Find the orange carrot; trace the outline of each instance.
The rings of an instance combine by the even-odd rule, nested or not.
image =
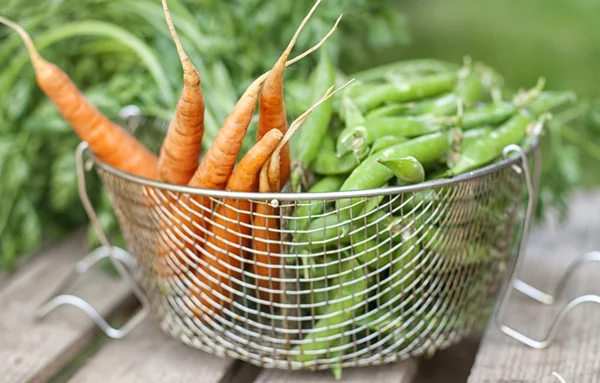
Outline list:
[[[280,301],[280,294],[266,291],[267,290],[280,290],[280,266],[278,266],[281,262],[278,223],[274,216],[277,216],[277,209],[266,203],[257,203],[253,223],[253,238],[254,260],[253,271],[257,276],[256,281],[258,297],[265,301]],[[334,92],[332,92],[334,86],[330,87],[321,99],[293,122],[291,126],[263,166],[260,172],[259,192],[279,192],[281,185],[279,167],[280,160],[279,153],[292,136],[304,122],[311,112],[323,102],[334,95],[338,91],[354,80],[350,80],[349,82]],[[277,170],[272,172],[272,168]]]
[[[279,225],[277,218],[278,214],[278,210],[266,201],[263,203],[257,203],[255,209],[253,220],[253,240],[254,260],[253,273],[256,274],[257,296],[262,300],[268,302],[280,302],[281,298],[279,293],[274,293],[266,290],[273,290],[280,291],[281,258],[278,257],[281,253],[280,239],[278,231]],[[268,166],[263,166],[260,173],[259,188],[259,192],[266,193],[273,191],[268,181],[267,170]]]
[[[247,89],[238,101],[233,110],[226,119],[210,148],[205,155],[187,186],[193,187],[218,190],[224,188],[230,176],[240,149],[256,107],[256,102],[261,86],[272,71],[268,71],[255,80]],[[193,198],[192,210],[193,208],[197,226],[203,226],[205,213],[212,211],[212,203],[209,198],[197,196]],[[342,16],[340,16],[332,28],[321,41],[305,52],[286,63],[286,67],[300,60],[316,50],[330,37],[337,28]],[[300,29],[304,26],[306,19],[299,28]]]
[[[20,25],[0,15],[0,22],[6,25],[18,33],[26,46],[34,69],[37,83],[46,96],[50,98],[62,116],[68,121],[79,138],[87,143],[92,154],[98,159],[115,168],[135,175],[152,179],[156,179],[158,174],[158,158],[134,137],[121,127],[111,121],[98,110],[79,90],[66,73],[54,64],[47,61],[39,53],[29,35]]]
[[[322,0],[317,0],[289,43],[284,52],[273,67],[270,74],[266,79],[260,95],[259,104],[259,115],[257,131],[257,141],[269,131],[273,129],[277,129],[284,133],[287,131],[287,115],[284,101],[283,76],[286,66],[285,64],[291,52],[301,30]],[[281,185],[286,185],[290,172],[290,159],[289,144],[286,144],[281,151],[280,172]]]
[[[160,181],[182,185],[187,185],[197,168],[201,153],[204,130],[204,115],[205,107],[199,74],[185,52],[173,24],[167,4],[167,0],[162,0],[165,18],[177,50],[183,69],[183,76],[184,84],[180,98],[177,103],[175,115],[170,124],[160,151],[158,168]]]
[[[250,200],[240,199],[224,199],[223,204],[219,205],[213,217],[213,223],[211,227],[211,234],[206,238],[205,252],[201,258],[207,262],[206,268],[201,264],[195,275],[199,281],[194,292],[200,303],[192,309],[197,312],[209,313],[211,311],[218,312],[231,301],[236,279],[240,280],[242,267],[243,247],[248,247],[250,240],[249,235],[251,231],[250,225],[252,208]],[[265,162],[284,135],[278,130],[271,130],[247,152],[237,165],[227,183],[226,189],[230,191],[243,192],[253,192],[257,190],[259,172]]]

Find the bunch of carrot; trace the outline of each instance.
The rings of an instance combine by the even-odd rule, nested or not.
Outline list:
[[[199,74],[183,48],[171,19],[166,0],[162,0],[165,18],[178,53],[183,70],[183,88],[158,156],[154,154],[124,129],[107,118],[87,100],[64,71],[41,56],[27,32],[15,22],[0,15],[0,22],[15,30],[21,37],[28,51],[39,87],[52,102],[97,159],[115,168],[140,177],[167,183],[205,189],[245,192],[280,192],[288,181],[290,174],[289,140],[312,110],[334,94],[331,87],[319,101],[289,126],[284,100],[283,81],[285,68],[318,49],[336,29],[341,16],[330,31],[318,44],[292,60],[288,58],[301,31],[321,1],[317,0],[298,28],[284,52],[271,69],[251,83],[226,119],[208,151],[202,156],[202,142],[204,131],[204,98]],[[276,209],[266,204],[253,204],[247,199],[226,199],[216,205],[212,199],[199,195],[190,196],[187,201],[170,193],[165,198],[159,190],[153,190],[150,204],[157,213],[160,229],[154,267],[158,275],[165,278],[175,275],[179,278],[192,270],[191,299],[200,302],[190,307],[198,316],[219,312],[231,302],[235,280],[240,278],[244,259],[243,249],[252,246],[258,254],[252,262],[259,296],[263,299],[276,300],[280,298],[265,292],[279,289],[272,282],[278,269],[270,263],[277,262],[279,252]],[[237,162],[240,149],[258,104],[258,128],[255,145]]]

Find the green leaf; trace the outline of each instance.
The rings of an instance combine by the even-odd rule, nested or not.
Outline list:
[[[92,20],[86,20],[63,24],[48,32],[35,43],[41,53],[43,49],[59,41],[74,37],[89,36],[112,38],[117,43],[123,44],[136,53],[150,73],[160,90],[161,95],[166,103],[171,104],[174,100],[173,92],[166,79],[166,76],[159,60],[146,44],[141,40],[123,28],[107,22]],[[0,82],[0,91],[7,89],[10,85],[10,81],[14,78],[23,65],[29,60],[27,53],[24,52],[12,61],[7,71],[8,77],[8,83],[4,81]]]
[[[26,110],[29,102],[30,97],[34,83],[29,78],[25,77],[18,81],[15,85],[11,90],[11,94],[10,101],[4,104],[6,111],[7,117],[13,120],[19,120]]]
[[[75,154],[71,153],[65,153],[54,161],[51,167],[50,194],[50,201],[52,209],[61,210],[65,209],[70,205],[78,202],[79,199],[77,181]]]
[[[41,223],[37,213],[31,202],[27,199],[26,195],[22,195],[16,204],[13,216],[13,220],[19,223],[21,234],[22,251],[26,253],[30,253],[38,249],[41,241],[42,234]]]

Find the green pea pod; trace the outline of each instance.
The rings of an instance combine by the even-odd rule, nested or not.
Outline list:
[[[378,235],[383,239],[387,238],[390,234],[387,228],[391,223],[395,221],[396,217],[387,212],[383,209],[373,210],[364,216],[361,210],[359,217],[352,220],[351,227],[351,231],[366,230],[366,236],[373,236]],[[349,245],[351,239],[348,235],[342,242],[343,245]]]
[[[420,116],[381,117],[366,120],[367,130],[372,140],[369,145],[375,140],[384,136],[393,135],[409,138],[414,138],[422,135],[439,131],[448,123],[445,118],[429,115],[424,115]]]
[[[364,303],[366,299],[367,295],[366,289],[368,285],[366,275],[358,263],[353,261],[348,263],[348,273],[342,277],[342,283],[331,299],[323,318],[319,319],[310,333],[305,336],[302,344],[295,347],[300,352],[292,357],[295,361],[303,363],[322,357],[327,354],[327,351],[336,340],[341,340],[347,327],[343,324],[349,321],[358,313],[365,309]],[[332,339],[326,339],[332,336]]]
[[[408,297],[409,293],[408,291],[409,287],[414,281],[416,277],[415,265],[414,263],[421,250],[421,245],[418,238],[423,234],[414,230],[415,226],[413,221],[410,224],[402,228],[401,240],[402,242],[395,254],[391,267],[390,274],[390,283],[391,289],[388,293],[387,300],[391,296],[399,296]]]
[[[380,80],[385,78],[389,74],[399,74],[412,75],[427,74],[445,72],[458,70],[461,67],[453,63],[432,59],[415,59],[411,60],[404,60],[378,66],[359,72],[353,74],[350,77],[363,82]]]
[[[310,222],[308,230],[303,232],[298,233],[297,240],[299,242],[308,242],[308,249],[316,251],[322,251],[322,249],[331,246],[335,246],[349,234],[349,224],[345,223],[340,223],[338,216],[335,214],[328,214],[328,215],[315,218]]]
[[[468,108],[472,107],[475,103],[482,100],[486,93],[488,87],[484,82],[484,73],[469,68],[463,76],[459,75],[459,79],[455,91],[459,98],[460,97],[465,107]]]
[[[445,230],[431,225],[427,230],[422,245],[425,251],[432,251],[448,259],[446,263],[458,266],[463,266],[475,264],[486,260],[494,256],[491,248],[480,243],[471,241],[465,238],[456,238],[456,236],[448,235]]]
[[[340,157],[337,156],[335,152],[335,144],[333,140],[329,135],[324,138],[323,144],[317,157],[311,167],[312,171],[316,174],[330,176],[336,176],[346,175],[352,172],[369,153],[363,153],[358,157],[353,153],[348,153]]]
[[[422,100],[410,103],[411,107],[402,114],[404,115],[415,116],[424,115],[447,116],[455,114],[458,109],[458,98],[456,93],[446,93],[439,96],[433,97],[429,99]]]
[[[323,315],[327,307],[327,301],[331,299],[331,295],[337,291],[333,286],[339,285],[341,278],[336,278],[324,279],[318,280],[314,280],[309,283],[305,283],[304,289],[308,292],[302,295],[304,303],[309,304],[314,315]]]
[[[455,114],[458,109],[458,98],[456,93],[446,93],[441,95],[422,100],[398,104],[391,104],[380,107],[368,113],[365,117],[367,120],[372,118],[383,117],[414,116],[424,115],[447,116]]]
[[[365,203],[358,216],[360,217],[365,216],[369,216],[371,212],[378,208],[378,207],[384,198],[384,196],[378,196],[376,197],[368,198]],[[383,187],[387,187],[388,185],[387,184],[382,186]]]
[[[464,150],[465,148],[471,145],[476,141],[485,136],[490,134],[493,128],[489,126],[484,126],[479,128],[474,129],[463,132],[460,141],[460,151]]]
[[[402,102],[426,98],[432,96],[449,91],[455,86],[456,80],[456,72],[442,72],[397,83],[387,83],[366,91],[355,98],[355,101],[360,110],[367,112],[387,102]]]
[[[357,126],[349,129],[345,129],[339,134],[337,145],[337,152],[338,156],[351,152],[358,153],[362,153],[367,152],[369,147],[378,139],[387,136],[396,136],[408,138],[412,138],[435,132],[442,130],[443,126],[442,121],[431,116],[407,116],[403,117],[383,117],[368,119],[365,126]]]
[[[468,130],[485,125],[491,125],[503,123],[518,112],[518,108],[514,104],[507,102],[500,103],[496,103],[487,105],[481,108],[473,109],[469,110],[462,115],[460,123],[460,127],[464,130]]]
[[[407,103],[405,104],[389,104],[378,108],[371,111],[367,114],[365,116],[366,119],[378,117],[385,117],[401,115],[405,114],[411,109],[412,105]]]
[[[365,159],[348,177],[339,191],[362,190],[376,188],[380,187],[394,177],[393,171],[378,163],[379,159],[385,160],[393,158],[412,156],[416,158],[423,166],[427,166],[439,159],[443,157],[450,148],[451,144],[454,140],[454,133],[450,131],[444,131],[426,135],[392,146],[377,153]],[[356,216],[362,206],[359,204],[357,199],[345,199],[337,201],[337,206],[340,213],[340,217],[343,222],[351,217],[350,206],[356,204],[356,206],[352,206],[352,216]]]
[[[390,169],[399,180],[402,185],[409,185],[424,182],[425,176],[425,171],[423,165],[415,158],[411,156],[406,156],[408,157],[393,158],[385,160],[380,159],[378,162]]]
[[[445,177],[458,175],[478,168],[488,164],[498,157],[502,155],[503,149],[510,144],[518,144],[526,135],[528,125],[534,122],[533,118],[522,113],[518,113],[498,128],[464,148],[456,164],[449,169],[443,176]],[[344,191],[344,186],[340,189]]]
[[[553,111],[562,107],[565,105],[573,103],[576,97],[572,92],[546,91],[540,93],[537,97],[528,104],[526,108],[528,110],[536,116],[539,116],[545,113]]]
[[[447,318],[434,316],[429,312],[425,314],[421,314],[414,312],[409,315],[414,318],[410,322],[403,320],[409,316],[402,310],[392,311],[390,307],[384,310],[380,309],[374,311],[364,318],[358,321],[357,325],[366,327],[374,331],[376,331],[390,338],[386,342],[387,345],[396,345],[396,347],[405,347],[415,340],[420,333],[419,329],[429,328],[431,333],[436,332],[448,325],[449,321]],[[405,314],[404,318],[398,314]],[[399,302],[397,298],[395,302]],[[397,343],[402,340],[400,344]]]
[[[303,201],[299,203],[296,209],[295,216],[296,217],[295,224],[296,230],[306,230],[310,222],[311,218],[322,213],[325,209],[326,202],[322,200],[312,200],[310,201]],[[344,177],[328,176],[315,183],[308,191],[310,193],[317,193],[338,191],[344,181]]]
[[[352,349],[351,347],[345,348],[341,348],[342,347],[349,344],[351,340],[350,334],[345,334],[338,340],[334,340],[331,345],[332,348],[336,348],[341,347],[337,349],[330,352],[330,358],[335,360],[332,363],[331,367],[334,378],[338,381],[342,379],[342,373],[341,358],[345,353],[348,348]]]
[[[360,230],[352,235],[352,240],[353,244],[352,248],[354,253],[359,261],[370,269],[375,270],[380,269],[384,263],[388,263],[391,256],[392,242],[383,235],[378,238],[376,237],[370,236],[366,230]]]
[[[292,191],[300,191],[304,173],[310,166],[316,158],[324,137],[327,133],[333,113],[333,97],[325,101],[308,116],[304,123],[302,128],[292,137],[291,146],[294,163],[290,178]],[[313,75],[311,83],[311,88],[313,91],[311,98],[311,104],[317,102],[322,97],[335,81],[335,69],[327,53],[324,45],[319,51],[319,61]]]
[[[338,283],[337,278],[339,279],[341,273],[348,268],[347,263],[352,261],[348,259],[350,254],[346,252],[342,253],[336,252],[336,253],[320,255],[317,257],[311,257],[311,266],[310,275],[314,278],[322,278],[327,276],[327,278],[322,280],[328,283]]]
[[[342,98],[340,109],[340,115],[344,122],[346,127],[360,126],[365,124],[365,119],[362,113],[353,100],[346,93]]]
[[[408,138],[401,136],[392,135],[388,135],[379,138],[374,141],[372,145],[370,154],[372,154],[387,148],[388,147],[404,142],[408,141]]]

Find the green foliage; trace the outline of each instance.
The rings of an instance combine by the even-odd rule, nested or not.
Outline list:
[[[148,119],[138,130],[140,139],[156,152],[160,144],[159,134],[171,117],[182,85],[182,70],[158,0],[61,0],[46,2],[35,2],[24,0],[4,0],[1,15],[14,19],[30,33],[41,54],[64,70],[91,101],[111,119],[118,120],[120,108],[134,103]],[[11,269],[20,255],[37,250],[42,237],[58,238],[89,222],[78,196],[74,152],[79,140],[51,103],[39,90],[25,49],[17,34],[0,25],[0,111],[0,269]],[[298,24],[313,4],[313,0],[235,0],[226,2],[214,0],[168,0],[172,16],[188,55],[200,72],[207,104],[205,146],[213,140],[222,122],[250,81],[270,68],[287,44]],[[343,11],[344,17],[339,29],[328,43],[333,59],[345,65],[368,65],[368,56],[361,53],[368,47],[382,48],[390,44],[404,44],[407,40],[403,15],[392,9],[386,0],[323,1],[316,11],[294,50],[295,55],[315,44],[330,28]],[[102,223],[115,245],[124,246],[114,212],[96,176],[88,175],[88,192]],[[308,57],[290,68],[290,73],[306,73],[315,63],[314,58]],[[98,239],[90,226],[90,248],[99,245]],[[243,148],[248,150],[253,138],[254,123]]]

